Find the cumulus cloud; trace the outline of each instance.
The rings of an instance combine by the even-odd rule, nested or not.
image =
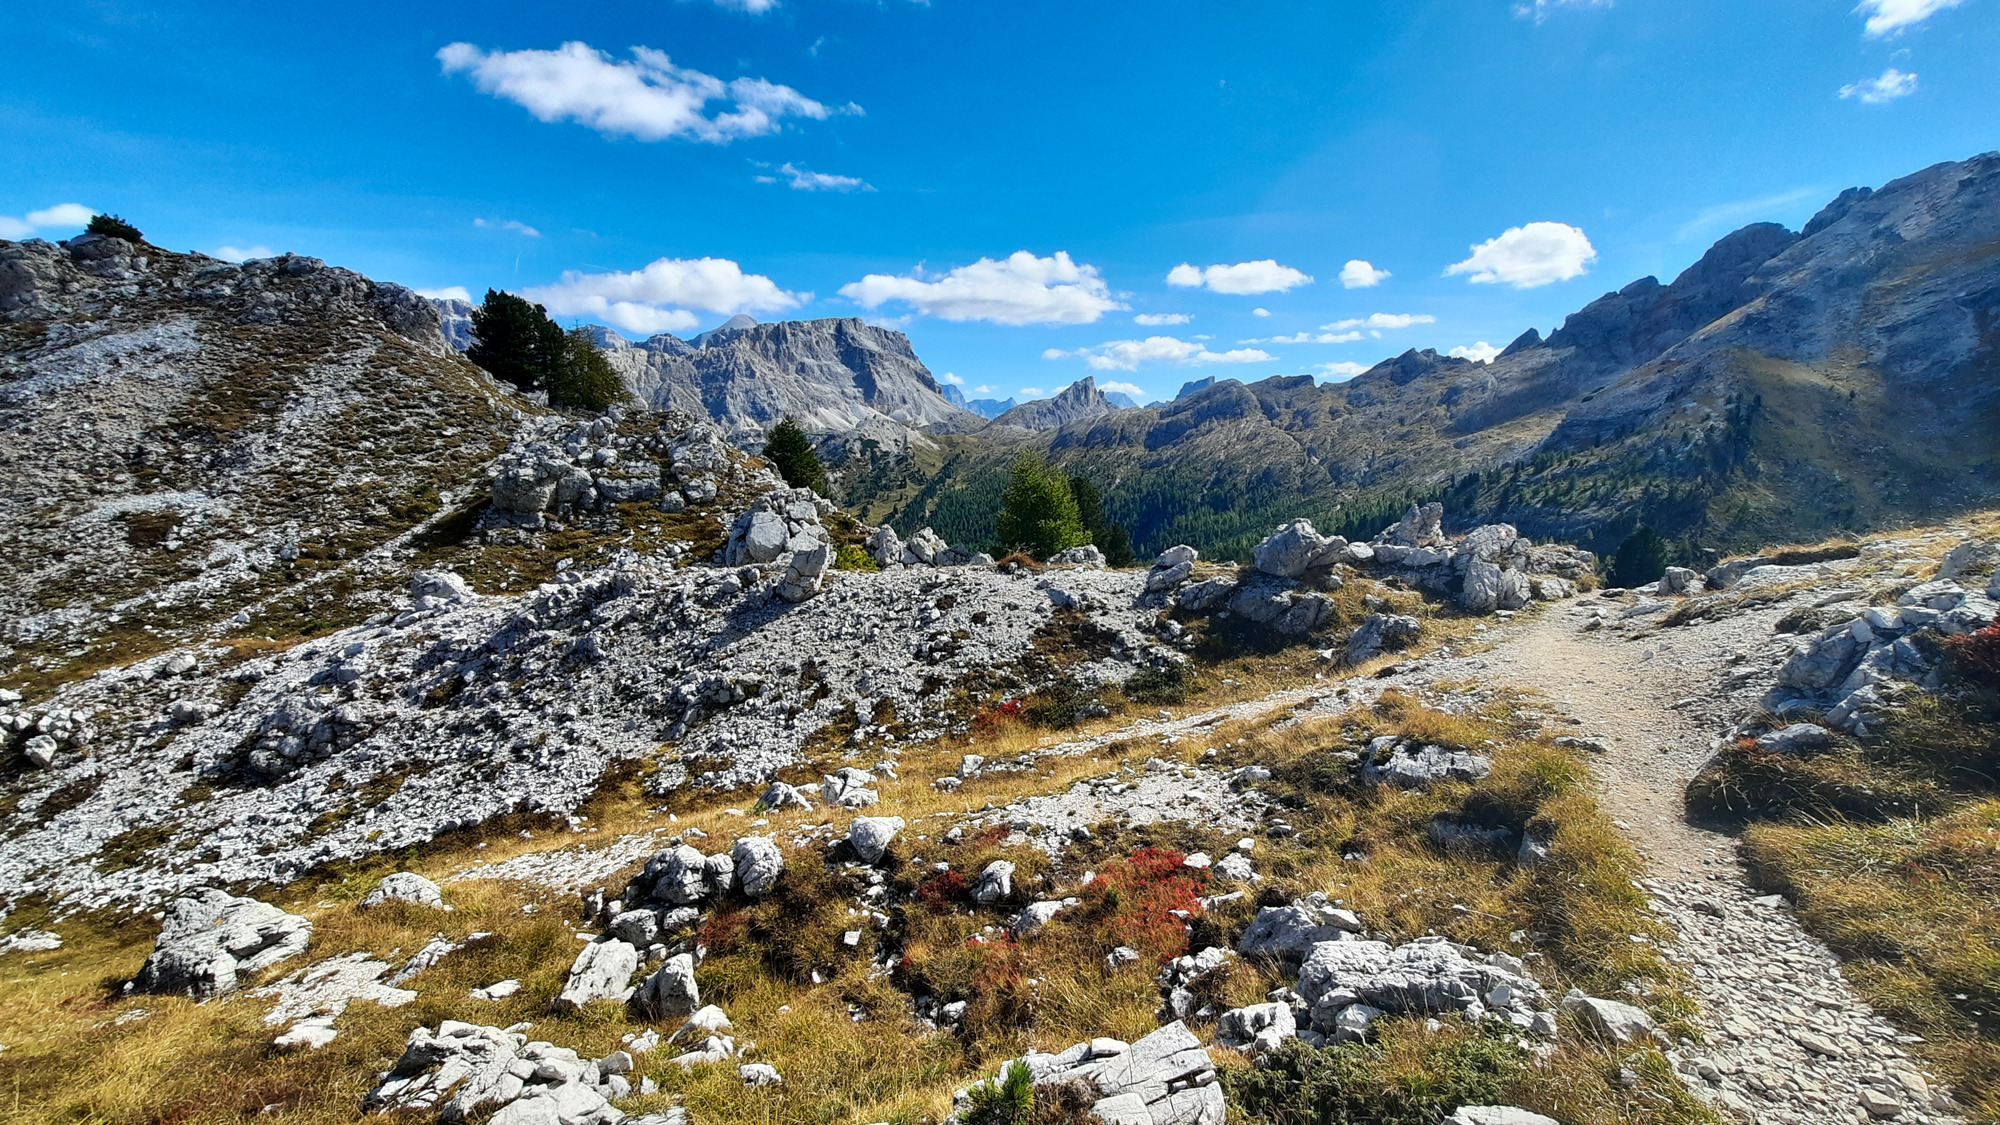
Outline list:
[[[790,163],[785,163],[776,170],[783,175],[789,188],[796,191],[873,192],[878,190],[860,178],[825,173],[813,172]],[[773,184],[779,182],[779,177],[774,175],[758,175],[752,178],[759,183]]]
[[[713,0],[716,6],[729,10],[740,11],[749,14],[759,14],[775,9],[778,5],[778,0]]]
[[[1074,356],[1082,358],[1094,370],[1135,370],[1143,363],[1169,363],[1185,365],[1229,364],[1263,362],[1276,358],[1265,352],[1252,348],[1240,348],[1222,352],[1211,351],[1202,342],[1166,336],[1155,336],[1140,340],[1116,340],[1095,346],[1067,351],[1051,348],[1044,352],[1045,360]]]
[[[443,300],[456,300],[470,302],[472,298],[468,290],[463,286],[454,285],[436,288],[419,288],[414,291],[419,295],[428,299]]]
[[[1252,309],[1252,315],[1261,318],[1265,318],[1272,315],[1268,309],[1260,307]]]
[[[983,395],[993,393],[998,389],[995,386],[982,384],[974,388],[974,393]]]
[[[1373,287],[1392,275],[1387,269],[1378,269],[1366,260],[1353,259],[1346,262],[1338,276],[1343,286],[1348,289]]]
[[[1446,268],[1445,275],[1469,274],[1473,283],[1503,283],[1518,289],[1533,288],[1583,275],[1597,254],[1582,229],[1560,222],[1538,221],[1507,229],[1501,235],[1471,247],[1471,257]]]
[[[0,238],[21,239],[32,235],[40,228],[71,228],[85,226],[95,214],[94,210],[77,203],[70,202],[28,212],[24,217],[0,215]]]
[[[836,113],[861,113],[859,106],[830,107],[791,88],[759,78],[721,79],[696,70],[675,66],[663,51],[634,46],[632,61],[618,61],[582,42],[569,42],[554,50],[484,51],[466,42],[454,42],[436,52],[445,74],[467,73],[479,91],[517,103],[543,122],[576,121],[608,137],[629,136],[646,142],[678,137],[715,144],[778,132],[787,117],[823,120]],[[726,103],[717,113],[708,112],[709,102]]]
[[[1435,316],[1427,314],[1398,314],[1376,313],[1364,318],[1343,319],[1321,326],[1324,331],[1341,332],[1359,328],[1396,330],[1410,327],[1414,325],[1435,323]],[[1357,331],[1351,338],[1360,338]]]
[[[1100,390],[1107,393],[1121,393],[1137,398],[1143,397],[1146,392],[1139,386],[1130,382],[1120,381],[1110,381],[1098,384]]]
[[[271,258],[277,255],[271,248],[260,244],[245,248],[228,245],[218,247],[213,253],[214,257],[231,262],[242,262],[247,260]]]
[[[1369,369],[1369,365],[1348,361],[1336,362],[1316,365],[1316,369],[1329,377],[1331,381],[1341,381],[1352,378]]]
[[[1939,11],[1959,6],[1965,0],[1861,0],[1855,11],[1866,16],[1863,33],[1870,38],[1892,36],[1921,23]]]
[[[1452,357],[1466,359],[1476,363],[1487,363],[1498,357],[1503,349],[1482,340],[1473,345],[1462,345],[1451,348],[1447,354]]]
[[[1239,340],[1241,344],[1261,344],[1265,343],[1284,344],[1314,343],[1323,344],[1338,344],[1351,342],[1362,338],[1362,332],[1354,331],[1337,333],[1323,332],[1316,334],[1303,331],[1290,336],[1278,336],[1267,338],[1255,338]]]
[[[1047,392],[1040,388],[1034,387],[1023,387],[1018,389],[1017,394],[1022,398],[1037,398],[1046,397]]]
[[[1233,295],[1246,295],[1285,291],[1312,282],[1313,278],[1301,271],[1281,264],[1271,258],[1228,265],[1219,264],[1200,269],[1186,262],[1173,268],[1166,277],[1167,284],[1178,287],[1205,287],[1214,292]]]
[[[1094,323],[1106,312],[1127,308],[1113,297],[1096,266],[1075,263],[1064,250],[1044,259],[1022,249],[1002,260],[983,258],[940,275],[926,273],[921,265],[909,276],[872,274],[840,288],[839,294],[871,310],[891,302],[901,302],[921,314],[953,321],[981,320],[1005,325]]]
[[[1182,313],[1160,314],[1145,313],[1136,315],[1132,318],[1135,323],[1147,327],[1160,326],[1179,325],[1189,323],[1193,319],[1192,315]]]
[[[1877,78],[1863,80],[1841,87],[1838,94],[1841,99],[1856,99],[1864,104],[1873,105],[1885,104],[1914,93],[1918,86],[1918,75],[1913,72],[1904,73],[1891,65]]]
[[[951,372],[947,372],[938,378],[940,382],[956,386],[965,386],[965,380]]]
[[[734,260],[704,257],[699,259],[657,259],[640,270],[592,274],[567,270],[555,285],[524,289],[522,295],[545,306],[552,315],[586,317],[642,334],[686,330],[700,323],[692,309],[725,314],[756,311],[780,311],[795,308],[809,300],[811,295],[785,291],[765,275],[745,274]]]

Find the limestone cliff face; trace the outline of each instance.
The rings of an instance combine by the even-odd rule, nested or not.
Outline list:
[[[688,342],[666,334],[633,344],[604,329],[599,338],[636,397],[649,406],[675,408],[710,417],[735,436],[751,440],[789,414],[814,435],[887,437],[899,444],[924,427],[963,427],[979,420],[949,400],[903,334],[848,317],[760,324],[743,317]]]

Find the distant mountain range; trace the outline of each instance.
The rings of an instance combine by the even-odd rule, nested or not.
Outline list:
[[[1529,533],[1611,550],[1643,520],[1671,538],[1682,557],[1766,541],[1805,540],[1963,509],[2000,495],[2000,490],[2000,153],[1937,165],[1882,187],[1846,190],[1796,233],[1765,222],[1728,234],[1669,285],[1648,276],[1585,305],[1546,338],[1531,328],[1488,364],[1411,350],[1343,383],[1319,384],[1309,376],[1190,382],[1172,403],[1117,411],[1094,389],[1071,400],[1105,404],[1070,417],[1038,402],[1016,407],[979,433],[944,438],[941,453],[913,462],[923,485],[845,498],[906,528],[930,523],[949,539],[979,540],[990,523],[1005,462],[1023,448],[1038,449],[1105,492],[1108,517],[1126,523],[1142,551],[1186,540],[1208,551],[1241,552],[1279,521],[1301,513],[1347,533],[1372,533],[1413,499],[1443,499],[1454,522],[1508,520]],[[1012,416],[1056,425],[1001,425]]]

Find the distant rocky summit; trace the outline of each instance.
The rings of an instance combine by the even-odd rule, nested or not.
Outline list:
[[[1051,398],[1035,400],[1010,408],[993,419],[996,426],[1011,426],[1034,431],[1051,431],[1119,409],[1097,388],[1094,378],[1086,376]]]

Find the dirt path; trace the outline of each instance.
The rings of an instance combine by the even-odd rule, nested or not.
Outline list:
[[[1782,898],[1757,896],[1736,860],[1734,838],[1686,823],[1683,797],[1687,782],[1711,754],[1716,737],[1748,707],[1781,650],[1764,615],[1636,635],[1585,627],[1604,605],[1588,598],[1556,607],[1500,634],[1488,652],[1442,663],[1437,678],[1477,678],[1494,685],[1539,690],[1579,723],[1576,731],[1608,747],[1596,762],[1601,800],[1651,866],[1655,909],[1681,936],[1675,958],[1685,965],[1705,1006],[1711,1032],[1705,1044],[1673,1052],[1690,1086],[1750,1122],[1797,1125],[1889,1119],[1916,1125],[1958,1122],[1954,1107],[1903,1049],[1920,1041],[1900,1033],[1866,1003],[1842,977],[1837,958],[1803,930]]]

